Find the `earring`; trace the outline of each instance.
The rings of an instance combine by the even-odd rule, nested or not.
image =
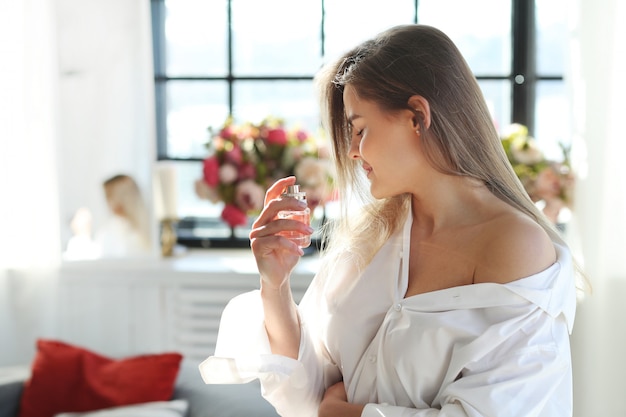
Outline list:
[[[420,135],[420,131],[419,122],[417,119],[417,113],[419,113],[421,112],[417,109],[415,109],[416,117],[415,123],[417,124],[417,127],[415,131],[418,136]]]

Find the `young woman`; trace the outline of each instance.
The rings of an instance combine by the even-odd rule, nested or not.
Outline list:
[[[148,211],[137,183],[130,175],[119,174],[106,179],[102,184],[106,200],[110,213],[109,217],[96,233],[95,239],[100,249],[100,257],[107,258],[144,257],[151,254],[151,248]]]
[[[286,229],[308,234],[312,230],[299,222],[276,219],[280,210],[299,208],[297,201],[279,198],[283,189],[297,181],[292,177],[279,180],[267,193],[264,208],[249,235],[261,278],[261,290],[236,297],[224,311],[216,353],[199,367],[206,383],[243,382],[259,377],[264,395],[282,416],[378,416],[570,416],[572,412],[572,382],[569,340],[576,304],[574,269],[570,253],[558,233],[532,203],[509,165],[477,81],[457,48],[443,32],[423,24],[394,27],[355,48],[318,75],[326,126],[332,140],[338,183],[345,209],[330,235],[319,272],[299,305],[294,304],[288,280],[303,250],[277,233]],[[360,210],[348,203],[351,195],[364,196]]]

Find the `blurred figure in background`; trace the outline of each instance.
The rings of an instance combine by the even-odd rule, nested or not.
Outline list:
[[[134,179],[128,175],[118,174],[104,181],[103,186],[107,203],[111,213],[111,217],[96,231],[95,241],[99,247],[100,257],[107,258],[135,257],[149,255],[151,250],[150,237],[149,214],[140,190]]]
[[[85,207],[80,207],[73,216],[70,224],[70,228],[73,236],[69,239],[66,250],[63,255],[64,259],[69,260],[78,260],[95,259],[100,256],[100,250],[92,238],[92,215],[90,210]]]

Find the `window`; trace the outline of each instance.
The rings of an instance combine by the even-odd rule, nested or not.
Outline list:
[[[158,159],[175,161],[178,165],[179,218],[218,218],[222,207],[197,198],[192,184],[201,174],[201,162],[206,155],[205,144],[208,140],[208,127],[218,128],[231,113],[237,122],[250,121],[257,122],[269,115],[282,117],[289,123],[299,123],[312,132],[318,128],[318,111],[312,81],[321,65],[359,42],[392,25],[417,22],[437,26],[450,35],[464,54],[481,85],[497,126],[504,127],[513,121],[526,124],[538,139],[547,143],[568,142],[567,101],[563,77],[566,55],[566,0],[507,1],[497,0],[388,0],[364,6],[360,0],[312,0],[301,2],[285,0],[152,0],[154,47],[155,87],[157,102]]]

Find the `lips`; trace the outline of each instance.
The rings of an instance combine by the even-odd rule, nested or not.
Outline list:
[[[365,171],[366,171],[366,174],[369,178],[369,175],[372,171],[372,167],[365,163],[363,163],[362,166]]]

